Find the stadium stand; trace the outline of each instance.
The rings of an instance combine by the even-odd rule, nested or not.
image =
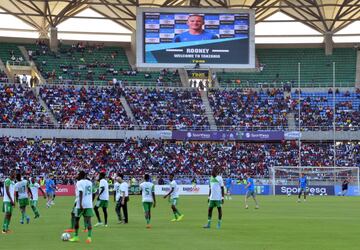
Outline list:
[[[356,50],[349,48],[335,48],[332,56],[326,56],[323,49],[311,48],[267,48],[265,49],[257,49],[256,53],[259,63],[258,68],[258,72],[249,73],[233,72],[218,72],[217,76],[221,86],[232,86],[249,85],[253,87],[261,85],[276,84],[281,85],[286,83],[297,87],[298,73],[298,63],[301,63],[301,87],[323,87],[332,86],[333,67],[332,63],[336,62],[336,83],[344,87],[354,87],[356,70]]]
[[[0,70],[0,81],[1,83],[5,83],[9,81],[8,77],[4,71],[2,70]]]
[[[143,126],[143,128],[154,130],[163,129],[190,129],[203,130],[211,128],[205,113],[205,108],[201,98],[200,92],[196,90],[185,90],[164,88],[162,89],[155,89],[125,88],[125,96],[139,125]]]
[[[24,86],[20,85],[8,84],[0,84],[0,99],[1,97],[0,108],[1,114],[0,119],[0,123],[2,127],[18,127],[22,128],[29,127],[35,127],[42,126],[46,127],[52,125],[51,119],[39,102],[34,94],[33,90]]]
[[[268,177],[270,166],[298,166],[298,146],[296,142],[270,143],[246,143],[240,142],[234,143],[226,142],[218,143],[204,142],[200,143],[180,142],[174,142],[162,140],[144,139],[132,139],[116,142],[94,142],[83,140],[70,140],[65,141],[57,140],[30,140],[23,138],[8,138],[2,137],[0,145],[0,164],[3,168],[3,172],[8,173],[10,166],[15,165],[26,172],[30,172],[34,175],[42,175],[48,173],[55,173],[60,184],[74,181],[78,168],[87,169],[92,173],[105,169],[109,174],[120,171],[126,175],[135,176],[141,175],[146,172],[156,176],[166,175],[170,173],[187,176],[200,175],[209,175],[213,166],[221,166],[226,172],[241,178],[245,172],[251,171],[259,177]],[[332,155],[333,143],[313,143],[304,142],[302,146],[302,166],[329,166],[333,164]],[[337,146],[337,166],[360,166],[360,144],[356,142],[339,142]]]
[[[218,128],[228,130],[267,130],[286,129],[288,125],[287,119],[287,115],[289,112],[290,97],[284,97],[284,92],[279,89],[264,90],[257,91],[251,90],[249,91],[241,89],[224,90],[220,89],[211,89],[208,94],[210,103],[214,112],[214,117]]]
[[[106,0],[76,1],[2,0],[0,5],[0,195],[3,199],[2,232],[0,244],[6,249],[51,249],[72,244],[85,248],[85,244],[104,249],[122,245],[128,250],[141,249],[146,245],[158,249],[178,249],[230,249],[238,247],[253,249],[354,249],[357,242],[360,178],[360,0],[294,1],[161,0],[115,1]]]
[[[47,127],[55,125],[49,119],[53,114],[61,128],[97,129],[101,128],[116,129],[139,129],[162,130],[208,130],[210,127],[204,104],[199,91],[195,89],[167,88],[139,88],[111,86],[105,87],[85,86],[46,85],[39,88],[39,97],[46,106],[42,106],[32,90],[23,85],[7,84],[9,85],[1,85],[2,95],[2,123],[16,127],[32,126]],[[254,90],[250,89],[218,89],[214,88],[207,93],[210,105],[218,130],[289,130],[291,126],[288,117],[293,115],[295,120],[292,129],[299,129],[298,91],[294,91],[290,94],[279,89]],[[301,92],[301,131],[327,131],[333,129],[333,94],[331,89],[327,92],[317,92]],[[335,90],[336,120],[336,130],[341,131],[354,131],[359,129],[360,119],[360,89],[349,91],[343,91]],[[134,116],[133,120],[129,118],[120,98],[124,96]],[[14,113],[14,106],[20,113]]]
[[[41,42],[36,45],[26,45],[28,52],[31,51],[32,57],[44,78],[50,83],[61,82],[59,83],[80,84],[91,85],[96,84],[118,84],[123,86],[128,85],[136,85],[165,86],[163,85],[175,86],[179,85],[180,79],[178,74],[174,74],[166,71],[156,72],[139,72],[130,66],[124,49],[119,47],[108,47],[101,44],[86,44],[82,42],[71,45],[61,45],[58,52],[51,52],[47,44]]]
[[[301,120],[300,125],[302,131],[311,130],[309,131],[320,130],[333,130],[334,106],[333,97],[335,96],[336,130],[358,130],[360,122],[360,90],[351,92],[349,91],[341,92],[336,89],[334,94],[332,89],[329,89],[328,93],[320,92],[300,93],[300,99],[301,104],[300,113]],[[295,111],[296,126],[299,126],[298,121],[299,117],[298,103],[299,95],[297,91],[291,94],[293,101],[296,102]]]
[[[0,43],[0,58],[3,62],[5,65],[7,61],[16,65],[16,64],[25,63],[25,59],[22,54],[19,48],[17,47],[21,44],[11,43]]]
[[[55,85],[49,87],[45,86],[40,88],[40,95],[46,103],[61,125],[66,128],[72,128],[95,129],[103,128],[114,129],[133,129],[133,124],[127,116],[124,108],[121,103],[120,98],[123,94],[122,88],[110,87],[87,87],[75,87],[53,86]]]

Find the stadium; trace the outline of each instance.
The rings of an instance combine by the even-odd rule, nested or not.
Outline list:
[[[360,1],[356,0],[41,0],[1,0],[0,7],[0,193],[2,200],[2,231],[0,243],[3,249],[103,249],[121,247],[128,249],[228,249],[241,247],[256,249],[357,249],[358,205],[360,190]]]

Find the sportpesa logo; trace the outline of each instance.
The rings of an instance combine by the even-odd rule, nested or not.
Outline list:
[[[311,188],[307,188],[307,192],[311,194],[317,195],[320,194],[326,194],[328,193],[326,188],[324,187],[309,187]],[[281,193],[284,194],[297,194],[299,192],[299,188],[297,187],[292,187],[282,186],[281,189]]]

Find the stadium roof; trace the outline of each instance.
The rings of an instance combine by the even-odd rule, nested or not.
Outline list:
[[[0,0],[0,7],[4,14],[12,14],[35,28],[42,34],[47,34],[50,27],[55,27],[69,18],[73,17],[85,9],[90,8],[102,15],[106,18],[114,21],[131,30],[135,30],[136,26],[136,7],[192,7],[227,8],[231,9],[242,8],[254,8],[256,11],[256,22],[260,22],[278,11],[282,12],[299,21],[324,34],[335,33],[355,21],[360,20],[360,0],[262,0],[179,0]]]

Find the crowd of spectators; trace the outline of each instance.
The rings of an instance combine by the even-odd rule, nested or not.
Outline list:
[[[178,176],[195,176],[210,175],[212,167],[216,166],[221,167],[224,175],[231,175],[242,179],[244,172],[251,172],[259,178],[269,178],[269,168],[273,166],[298,166],[299,152],[297,142],[261,143],[227,142],[218,143],[204,142],[178,142],[149,139],[128,139],[124,141],[112,142],[96,142],[76,140],[59,141],[55,140],[29,140],[25,138],[0,138],[0,173],[7,175],[10,168],[15,168],[36,175],[41,175],[53,173],[59,178],[60,183],[67,183],[75,177],[78,170],[83,169],[89,171],[90,175],[100,171],[106,171],[109,176],[120,171],[129,176],[137,176],[149,173],[154,176],[163,177],[173,172]],[[328,143],[303,142],[301,148],[301,160],[303,166],[333,166],[333,143]],[[360,166],[360,142],[343,142],[337,144],[336,153],[336,162],[337,166],[349,167]]]
[[[251,90],[235,89],[229,90],[213,89],[208,93],[209,100],[214,112],[214,117],[218,128],[228,130],[245,129],[262,130],[267,129],[274,130],[278,129],[279,130],[286,128],[288,126],[287,115],[290,111],[291,103],[290,97],[284,97],[284,93],[279,89],[272,89],[256,91]]]
[[[44,101],[59,123],[64,128],[97,129],[107,127],[111,129],[132,129],[136,127],[140,129],[160,130],[164,129],[175,130],[206,130],[210,129],[207,113],[200,92],[196,89],[162,88],[135,88],[115,86],[103,87],[47,85],[39,89],[39,97]],[[219,89],[211,89],[208,93],[209,103],[212,110],[216,125],[219,130],[287,130],[289,126],[288,116],[291,112],[294,116],[294,131],[299,125],[299,92],[294,92],[286,96],[281,89],[254,90],[234,89],[229,90]],[[309,92],[301,93],[300,124],[302,131],[332,130],[334,117],[333,100],[335,94],[335,111],[336,131],[358,130],[360,126],[360,89],[351,92],[347,91],[343,92],[336,90],[336,93]],[[2,102],[0,106],[2,110],[1,123],[6,123],[15,126],[22,126],[26,124],[48,125],[52,124],[50,116],[41,105],[34,93],[35,89],[28,88],[25,84],[2,84],[1,89]],[[121,97],[125,98],[134,116],[134,120],[129,118],[121,102]]]
[[[33,52],[32,48],[28,50],[29,57],[37,63],[40,71],[45,79],[54,81],[57,80],[61,82],[76,81],[84,80],[85,81],[110,81],[115,76],[120,75],[136,75],[133,71],[129,74],[128,65],[123,71],[122,67],[125,65],[118,66],[114,65],[120,63],[115,59],[118,57],[119,51],[103,51],[105,47],[101,44],[92,44],[80,42],[71,46],[60,46],[58,52],[51,51],[45,42],[39,42]],[[57,60],[56,64],[52,63]]]
[[[153,130],[166,129],[190,129],[205,130],[210,128],[206,114],[205,116],[205,107],[201,98],[200,92],[196,90],[162,89],[155,89],[125,88],[125,96],[138,124],[144,128]]]
[[[306,131],[329,130],[333,129],[334,115],[334,105],[333,98],[335,94],[335,120],[336,130],[358,130],[360,123],[360,90],[358,89],[354,92],[350,92],[348,91],[342,92],[337,89],[334,94],[332,89],[329,89],[328,93],[300,93],[300,114],[301,118],[300,122],[301,130]],[[298,111],[299,95],[298,91],[293,93],[292,92],[293,108],[295,114],[296,124],[298,126],[299,109]]]
[[[66,128],[72,128],[95,129],[106,127],[110,129],[133,129],[133,122],[128,117],[120,99],[123,94],[123,90],[121,88],[109,87],[100,87],[96,88],[92,87],[69,87],[57,86],[47,87],[45,86],[40,88],[40,96],[46,103],[54,115],[58,122]]]
[[[39,41],[35,48],[29,48],[28,53],[29,57],[36,62],[40,72],[47,81],[51,83],[56,82],[71,84],[85,84],[90,85],[96,81],[103,82],[107,82],[110,84],[115,84],[126,85],[134,81],[138,81],[143,78],[143,81],[152,81],[159,86],[176,85],[180,81],[178,71],[170,72],[164,69],[156,74],[152,73],[140,73],[135,69],[131,68],[126,58],[125,52],[121,49],[113,47],[113,48],[106,47],[102,44],[94,44],[79,42],[70,46],[62,45],[59,46],[59,51],[55,52],[51,50],[46,43]]]
[[[39,125],[51,125],[52,123],[50,117],[40,103],[36,97],[32,89],[22,85],[8,84],[0,84],[0,109],[1,113],[0,118],[0,125],[8,127],[31,127]]]
[[[0,82],[3,83],[7,83],[9,79],[8,78],[6,74],[3,70],[0,69]]]

